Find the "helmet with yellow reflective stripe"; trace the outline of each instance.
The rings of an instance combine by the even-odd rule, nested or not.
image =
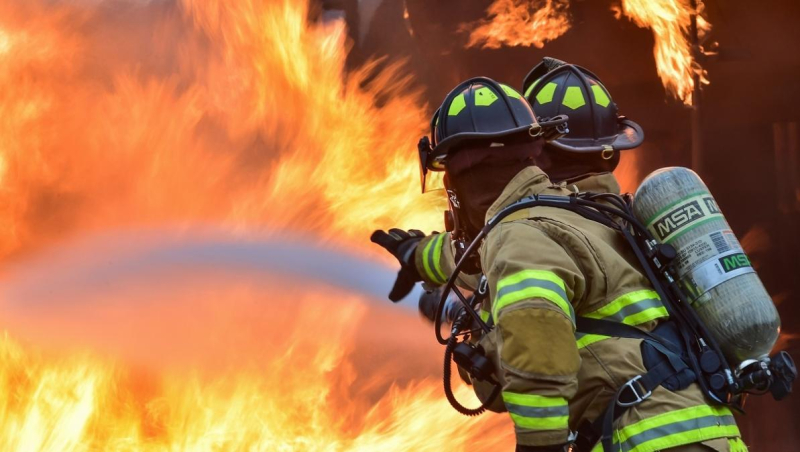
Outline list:
[[[422,162],[427,170],[440,171],[444,170],[444,160],[447,155],[466,141],[487,140],[500,143],[521,137],[533,140],[540,132],[540,128],[530,107],[520,94],[512,88],[485,77],[476,77],[461,83],[447,95],[444,101],[431,120],[431,149]]]
[[[542,62],[533,68],[525,78],[523,84],[523,91],[527,100],[538,118],[546,118],[562,115],[569,115],[569,134],[550,142],[549,145],[564,151],[584,153],[597,152],[607,154],[609,159],[617,151],[631,149],[640,146],[644,137],[643,129],[636,123],[618,114],[618,109],[607,90],[596,75],[584,68],[552,58],[545,57]]]

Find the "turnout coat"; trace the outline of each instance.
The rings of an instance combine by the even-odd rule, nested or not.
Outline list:
[[[519,445],[547,445],[567,443],[569,432],[602,416],[617,390],[633,377],[646,373],[640,349],[641,340],[578,334],[575,329],[576,315],[619,322],[650,331],[669,316],[624,238],[614,230],[568,210],[550,207],[536,207],[513,213],[489,233],[480,249],[481,265],[489,284],[490,295],[480,313],[495,326],[490,333],[476,339],[494,363],[503,398],[492,406],[493,411],[507,411],[513,422]],[[650,452],[694,444],[701,449],[737,452],[747,451],[733,417],[727,408],[708,404],[696,382],[677,393],[660,386],[645,401],[627,410],[615,423],[614,437],[615,451]],[[567,195],[577,191],[619,193],[619,185],[611,173],[588,177],[575,185],[553,184],[538,167],[529,167],[516,174],[487,213],[486,221],[508,205],[533,194]],[[415,263],[426,284],[435,286],[444,284],[454,267],[453,250],[448,232],[427,237],[416,248]],[[485,398],[491,388],[475,380],[474,387],[479,397]],[[475,281],[466,276],[459,284],[474,288]],[[592,452],[603,450],[599,442]]]

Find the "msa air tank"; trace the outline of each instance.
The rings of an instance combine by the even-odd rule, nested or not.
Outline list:
[[[748,359],[762,359],[769,354],[779,335],[780,319],[775,306],[707,187],[696,173],[686,168],[672,167],[658,170],[648,176],[636,191],[633,206],[634,214],[650,231],[658,242],[671,244],[679,254],[674,263],[678,278],[693,307],[716,339],[731,365],[736,366]]]

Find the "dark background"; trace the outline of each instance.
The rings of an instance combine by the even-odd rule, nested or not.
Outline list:
[[[778,304],[786,342],[791,353],[800,360],[800,341],[791,339],[791,335],[800,333],[796,295],[800,286],[795,259],[800,253],[800,143],[798,137],[800,94],[800,2],[789,0],[758,2],[740,0],[706,0],[705,16],[713,26],[709,40],[719,42],[719,54],[702,59],[711,83],[703,89],[699,110],[702,148],[700,173],[723,209],[731,225],[748,250],[765,285]],[[653,53],[654,39],[651,30],[639,28],[625,18],[617,21],[611,11],[612,1],[573,0],[570,5],[571,29],[542,49],[517,47],[493,50],[465,49],[467,34],[458,31],[460,24],[481,19],[490,0],[386,0],[382,1],[330,0],[323,2],[327,14],[345,14],[354,46],[348,62],[354,68],[371,57],[388,55],[392,60],[403,58],[425,92],[432,111],[455,84],[471,76],[485,75],[519,87],[525,74],[546,55],[587,67],[601,78],[624,114],[640,123],[646,132],[645,146],[636,151],[641,176],[661,166],[691,166],[691,110],[667,94],[658,78]],[[751,451],[799,449],[800,439],[800,396],[796,395],[776,404],[769,396],[749,398],[747,416],[740,417],[740,426]],[[378,6],[369,22],[369,4]]]

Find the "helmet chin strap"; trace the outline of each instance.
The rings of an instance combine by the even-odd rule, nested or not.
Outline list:
[[[468,246],[480,231],[470,231],[468,225],[469,222],[463,217],[461,203],[456,192],[453,188],[446,188],[448,197],[449,215],[451,220],[452,228],[449,230],[454,247],[456,260],[460,260]],[[480,262],[476,255],[467,258],[463,270],[466,274],[475,274],[480,272]]]

